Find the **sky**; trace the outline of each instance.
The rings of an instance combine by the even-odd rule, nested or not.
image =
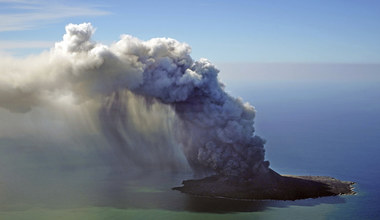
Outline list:
[[[144,40],[156,37],[170,37],[189,44],[192,48],[192,55],[196,60],[204,56],[213,62],[302,63],[380,63],[380,1],[376,0],[260,0],[196,0],[176,1],[172,0],[156,1],[151,0],[129,1],[89,1],[74,0],[66,1],[30,0],[0,0],[0,54],[10,54],[14,56],[25,56],[46,50],[62,39],[65,24],[91,22],[97,30],[93,38],[97,41],[107,44],[117,41],[121,34],[129,34]]]

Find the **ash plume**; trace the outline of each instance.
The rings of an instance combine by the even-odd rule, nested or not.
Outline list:
[[[54,48],[42,54],[24,59],[5,57],[1,60],[0,91],[0,106],[14,112],[25,113],[37,106],[52,105],[63,100],[98,112],[98,118],[93,118],[102,133],[117,152],[125,154],[129,164],[140,167],[160,167],[174,169],[182,169],[188,164],[196,174],[213,172],[225,175],[242,176],[249,176],[268,171],[269,162],[264,160],[264,141],[259,137],[254,135],[254,125],[255,110],[251,105],[229,95],[224,89],[224,85],[219,81],[217,68],[205,58],[194,62],[190,55],[191,49],[188,45],[169,38],[155,38],[147,41],[143,41],[128,35],[122,35],[119,41],[109,46],[94,42],[91,38],[95,30],[90,23],[66,25],[66,32],[61,42],[56,43]]]

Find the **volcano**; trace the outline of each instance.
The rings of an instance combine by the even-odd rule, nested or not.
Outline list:
[[[346,181],[342,181],[331,177],[321,176],[303,176],[281,175],[271,169],[266,173],[261,173],[249,179],[245,179],[235,176],[214,175],[202,179],[188,180],[183,181],[183,186],[172,188],[175,190],[192,195],[210,197],[220,197],[234,199],[262,200],[266,199],[275,200],[292,200],[323,197],[326,196],[349,195],[355,194],[353,188],[354,182]]]

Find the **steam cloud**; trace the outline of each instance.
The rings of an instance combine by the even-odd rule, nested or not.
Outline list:
[[[226,175],[249,176],[268,171],[269,162],[264,160],[264,141],[254,134],[253,120],[256,112],[253,107],[239,98],[235,98],[226,93],[223,85],[218,78],[218,69],[205,58],[195,62],[189,55],[191,50],[188,45],[169,38],[155,38],[145,42],[128,35],[122,35],[120,41],[108,46],[91,41],[94,29],[89,22],[77,25],[71,24],[66,26],[66,33],[63,37],[63,41],[56,43],[54,48],[40,55],[21,59],[5,57],[0,62],[0,106],[14,112],[24,113],[29,111],[35,106],[41,106],[60,101],[74,103],[83,106],[91,105],[98,113],[98,121],[99,129],[109,142],[118,152],[126,155],[129,165],[182,169],[188,163],[196,174],[214,172]]]

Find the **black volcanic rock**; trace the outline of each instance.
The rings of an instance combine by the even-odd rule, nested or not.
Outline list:
[[[284,200],[291,200],[322,197],[325,196],[332,196],[346,194],[356,194],[352,189],[353,182],[345,181],[341,181],[334,178],[322,176],[289,176],[281,175],[270,169],[268,173],[258,175],[250,179],[240,179],[239,177],[215,175],[201,179],[193,180],[187,180],[183,181],[183,186],[172,188],[187,194],[202,196],[213,197],[222,197],[236,199],[261,199]]]

